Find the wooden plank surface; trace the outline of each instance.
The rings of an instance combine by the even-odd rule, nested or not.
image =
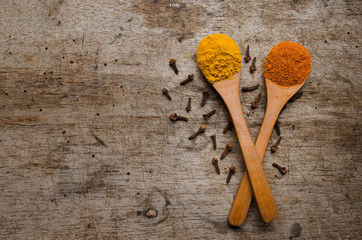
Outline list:
[[[0,239],[360,239],[362,221],[361,156],[361,20],[362,6],[360,1],[325,0],[319,1],[132,1],[109,0],[103,1],[52,0],[44,1],[2,0],[0,4],[0,220]],[[302,43],[311,53],[313,68],[301,98],[290,104],[280,117],[282,141],[276,154],[266,153],[264,168],[279,209],[279,218],[271,224],[263,224],[254,202],[243,227],[234,229],[228,226],[227,217],[245,168],[234,132],[221,134],[230,117],[221,99],[202,77],[195,59],[196,47],[202,38],[213,33],[226,33],[237,42],[243,54],[249,44],[252,57],[256,56],[258,72],[248,73],[249,64],[242,64],[242,85],[261,84],[260,88],[253,92],[241,94],[241,100],[250,131],[254,140],[262,121],[266,102],[265,86],[260,69],[261,62],[273,45],[288,40]],[[228,141],[236,147],[220,164],[221,174],[217,175],[211,163],[212,156],[219,157]],[[189,117],[189,122],[170,123],[168,116],[174,112]],[[191,141],[187,139],[202,123],[207,125],[206,133]],[[206,87],[212,93],[205,107],[200,107],[201,93]],[[169,58],[176,58],[180,73],[177,77],[168,65]],[[252,111],[250,104],[260,91],[263,95],[260,106]],[[231,164],[238,170],[229,184],[224,183]],[[289,172],[283,176],[272,166],[273,161],[288,168]],[[178,84],[192,72],[196,79],[184,87]],[[155,218],[148,218],[143,214],[150,208],[159,212]],[[202,114],[214,109],[217,113],[205,122]],[[162,94],[162,87],[168,88],[172,97],[171,103]],[[210,136],[217,134],[217,150],[213,151]],[[187,114],[185,110],[188,97],[192,97],[192,110]],[[274,131],[270,142],[275,142],[278,137]]]

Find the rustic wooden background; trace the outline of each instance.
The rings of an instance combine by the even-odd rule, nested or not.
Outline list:
[[[1,239],[357,239],[362,237],[361,136],[361,23],[362,1],[335,0],[231,1],[187,1],[57,0],[1,0],[0,5],[0,232]],[[279,218],[270,224],[263,224],[254,202],[244,225],[240,228],[228,227],[227,217],[245,168],[234,131],[222,135],[222,130],[229,120],[229,115],[221,99],[202,77],[195,59],[196,48],[202,38],[213,33],[226,33],[237,42],[243,54],[249,43],[252,57],[256,56],[258,72],[248,73],[249,64],[242,64],[242,85],[262,84],[257,91],[241,94],[241,101],[251,133],[254,139],[262,122],[266,102],[265,87],[260,69],[261,62],[273,45],[288,40],[302,43],[311,53],[313,68],[301,98],[290,104],[280,117],[283,140],[277,153],[266,153],[264,168],[279,209]],[[216,175],[210,158],[219,157],[227,142],[232,142],[236,148],[220,163],[221,175]],[[189,122],[170,123],[168,116],[173,112],[189,117]],[[203,124],[207,125],[206,133],[191,141],[186,138]],[[200,107],[203,88],[208,88],[212,93],[205,107]],[[263,93],[261,105],[253,111],[249,105],[259,92]],[[224,184],[230,165],[236,166],[237,170],[229,185]],[[274,162],[287,167],[290,171],[283,176],[270,165]],[[169,58],[175,58],[180,72],[177,77],[168,65]],[[183,87],[178,84],[192,72],[196,80]],[[201,115],[213,109],[217,113],[206,123]],[[148,218],[143,214],[150,208],[159,212],[155,218]],[[162,87],[168,88],[173,99],[169,102],[162,94]],[[192,112],[186,113],[185,108],[188,96],[192,96]],[[218,149],[213,151],[210,136],[217,134]],[[275,142],[278,137],[274,131],[270,142]]]

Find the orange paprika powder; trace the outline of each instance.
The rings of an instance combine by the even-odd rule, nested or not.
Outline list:
[[[308,50],[301,45],[300,44],[288,41],[280,43],[272,48],[268,55],[264,64],[264,76],[268,79],[277,84],[285,87],[292,86],[303,83],[308,77],[311,71],[311,58]]]

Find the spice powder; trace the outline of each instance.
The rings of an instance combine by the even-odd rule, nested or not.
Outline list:
[[[311,71],[312,64],[311,63],[311,57],[307,49],[300,44],[288,41],[280,43],[272,48],[268,55],[264,64],[264,74],[265,78],[270,80],[275,83],[282,86],[288,87],[296,85],[301,84],[307,79]]]

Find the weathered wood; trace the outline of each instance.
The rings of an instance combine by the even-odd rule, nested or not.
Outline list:
[[[114,1],[34,1],[0,1],[0,237],[6,239],[284,239],[361,239],[361,210],[362,205],[361,172],[361,61],[360,39],[361,5],[358,1],[242,1]],[[251,134],[255,139],[263,118],[266,101],[264,96],[256,110],[249,106],[259,92],[265,93],[265,84],[260,72],[261,62],[273,45],[288,40],[301,43],[310,51],[313,65],[311,75],[302,89],[304,96],[289,105],[280,116],[282,141],[276,153],[267,152],[263,166],[279,210],[279,218],[270,224],[263,224],[254,202],[242,228],[233,229],[227,225],[227,218],[244,169],[234,130],[221,134],[230,118],[221,99],[201,75],[196,63],[195,52],[199,42],[204,36],[217,32],[228,34],[238,43],[243,55],[248,44],[251,57],[257,57],[256,72],[249,74],[250,63],[242,63],[242,86],[261,85],[255,92],[241,93],[243,109]],[[220,155],[228,141],[236,147],[225,160],[219,162],[221,174],[216,174],[211,158]],[[186,139],[202,124],[208,125],[205,133],[190,141]],[[167,118],[173,112],[188,117],[189,122],[172,122]],[[210,96],[204,108],[199,107],[204,88],[209,88]],[[229,184],[224,183],[231,164],[238,169]],[[273,161],[288,168],[288,173],[282,176],[272,165]],[[168,64],[170,58],[176,58],[179,74],[175,74]],[[218,148],[214,151],[209,137],[217,133]],[[201,115],[214,109],[217,113],[206,122]],[[196,79],[184,86],[178,84],[193,73]],[[188,113],[184,110],[188,97],[192,97],[192,110]],[[157,217],[149,218],[144,215],[149,208],[157,211]],[[164,87],[170,91],[172,102],[161,94]],[[275,142],[278,137],[274,132],[270,142]]]

